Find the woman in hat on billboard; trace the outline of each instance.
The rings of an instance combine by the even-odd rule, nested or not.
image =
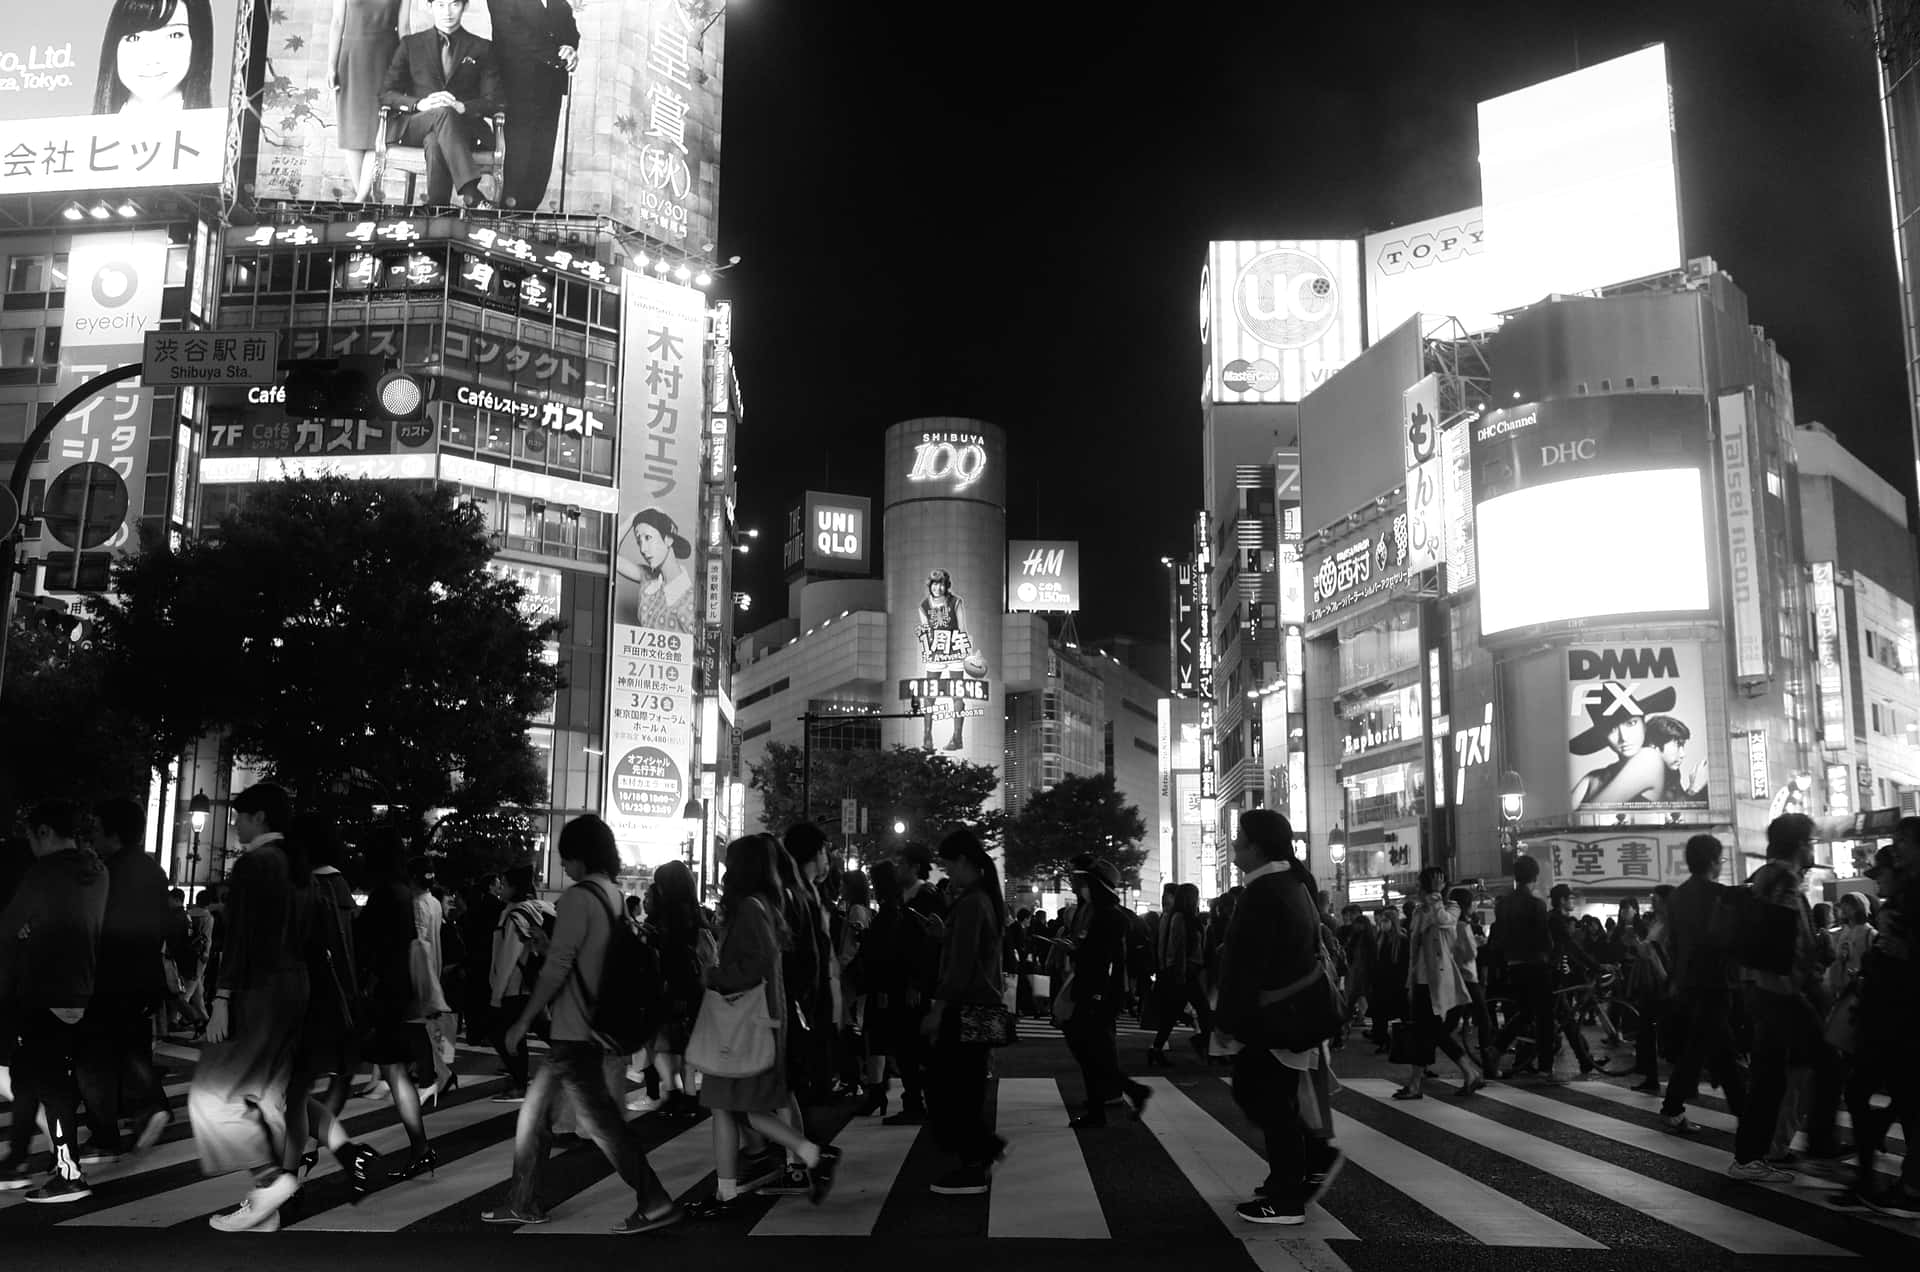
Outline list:
[[[117,0],[109,15],[102,44],[94,114],[101,114],[208,109],[211,105],[211,76],[213,53],[212,0]]]
[[[617,621],[648,628],[691,633],[695,625],[695,601],[693,583],[682,563],[691,557],[691,543],[679,533],[673,519],[659,508],[649,508],[635,514],[620,547],[616,568],[622,581],[639,584],[638,588],[623,586],[618,589]]]
[[[1667,785],[1667,764],[1659,749],[1647,746],[1648,715],[1671,710],[1678,695],[1671,685],[1639,697],[1628,685],[1608,680],[1586,704],[1591,724],[1569,741],[1568,748],[1572,755],[1584,756],[1612,750],[1614,759],[1582,776],[1572,790],[1572,806],[1577,809],[1586,805],[1615,805],[1657,798]]]

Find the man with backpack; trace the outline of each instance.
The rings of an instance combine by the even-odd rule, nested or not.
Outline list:
[[[484,1222],[531,1225],[549,1220],[538,1198],[539,1175],[547,1160],[562,1092],[571,1104],[581,1136],[592,1140],[635,1194],[635,1211],[612,1231],[617,1234],[645,1233],[678,1223],[685,1215],[647,1163],[645,1153],[611,1092],[630,1054],[654,1034],[665,999],[659,961],[626,918],[624,900],[615,881],[621,860],[610,828],[598,816],[584,815],[566,824],[557,843],[562,867],[572,884],[561,897],[553,939],[533,990],[503,1039],[509,1052],[516,1050],[542,1011],[552,1013],[548,1059],[530,1081],[517,1123],[512,1187],[506,1205],[483,1213]]]

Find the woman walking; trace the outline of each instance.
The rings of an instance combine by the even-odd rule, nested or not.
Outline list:
[[[1192,1008],[1197,1025],[1196,1039],[1204,1040],[1211,1030],[1212,1011],[1201,982],[1206,967],[1198,886],[1188,883],[1175,887],[1173,904],[1161,915],[1157,934],[1158,954],[1154,991],[1160,1023],[1147,1062],[1154,1067],[1171,1067],[1166,1048],[1171,1034],[1183,1010]]]
[[[659,1082],[658,1108],[669,1117],[698,1117],[698,1104],[689,1089],[683,1061],[693,1023],[699,1007],[705,974],[714,964],[715,950],[711,929],[697,899],[693,875],[685,863],[675,859],[662,865],[656,872],[651,891],[655,901],[647,913],[645,932],[660,958],[666,988],[667,1016],[650,1047],[652,1066]]]
[[[910,1055],[914,1032],[920,1025],[917,1010],[909,1005],[914,996],[910,950],[917,944],[919,922],[905,911],[898,871],[890,861],[870,865],[868,873],[875,908],[857,953],[848,970],[848,980],[861,1001],[866,1050],[863,1077],[863,1098],[854,1116],[887,1116],[890,1057]]]
[[[923,1026],[933,1045],[929,1074],[929,1111],[937,1144],[959,1159],[957,1167],[934,1182],[930,1191],[943,1196],[981,1195],[989,1191],[989,1166],[1003,1154],[1006,1145],[986,1120],[985,1105],[989,1045],[963,1039],[961,1025],[963,1006],[1002,1006],[1001,943],[1006,921],[1006,903],[997,870],[977,834],[963,827],[944,838],[937,852],[957,894],[948,918],[934,1002]]]
[[[1495,1033],[1485,991],[1478,970],[1480,953],[1484,940],[1467,918],[1473,907],[1473,891],[1465,887],[1458,887],[1449,892],[1449,899],[1463,918],[1456,924],[1453,948],[1455,962],[1460,971],[1469,995],[1469,1001],[1457,1005],[1444,1023],[1447,1029],[1461,1028],[1464,1040],[1464,1025],[1472,1023],[1483,1072],[1490,1071],[1496,1058]]]
[[[783,849],[770,835],[748,835],[727,846],[719,912],[723,931],[717,964],[706,972],[706,988],[724,995],[740,994],[764,987],[767,1012],[775,1034],[775,1057],[771,1067],[747,1077],[704,1075],[699,1104],[712,1111],[717,1183],[714,1199],[688,1207],[693,1218],[710,1220],[731,1214],[739,1204],[740,1136],[744,1126],[793,1154],[809,1173],[809,1199],[819,1205],[830,1192],[841,1151],[815,1143],[782,1118],[789,1105],[785,997],[782,982],[782,947],[792,938],[783,917],[784,899],[777,860]]]
[[[555,913],[552,905],[538,898],[534,886],[534,867],[522,863],[506,870],[500,886],[505,907],[493,933],[490,975],[490,997],[495,1028],[493,1043],[508,1077],[508,1088],[493,1098],[495,1102],[515,1102],[525,1098],[530,1072],[529,1050],[524,1036],[513,1049],[504,1042],[507,1028],[518,1018],[533,990],[543,960],[542,954]]]
[[[1456,930],[1460,920],[1460,908],[1444,897],[1445,873],[1439,866],[1422,869],[1418,882],[1419,900],[1409,922],[1407,988],[1410,1006],[1410,1023],[1415,1032],[1415,1049],[1403,1087],[1392,1095],[1395,1100],[1423,1099],[1424,1071],[1434,1060],[1436,1047],[1453,1060],[1464,1079],[1456,1094],[1467,1097],[1485,1086],[1485,1076],[1443,1022],[1455,1008],[1472,1000],[1455,953]]]
[[[273,1231],[280,1227],[279,1209],[299,1190],[296,1175],[287,1168],[287,1097],[309,993],[302,908],[296,904],[296,890],[306,887],[310,872],[302,849],[284,838],[293,813],[290,795],[276,784],[258,783],[232,798],[233,836],[244,848],[227,876],[226,939],[217,972],[217,988],[187,1103],[203,1172],[210,1176],[245,1170],[253,1172],[253,1186],[236,1210],[212,1216],[211,1227],[222,1232]]]
[[[433,1172],[439,1162],[427,1139],[416,1076],[433,1072],[433,1048],[425,1022],[428,998],[438,987],[421,981],[414,899],[400,833],[384,827],[375,832],[365,851],[368,901],[357,922],[355,940],[369,1030],[362,1054],[381,1071],[412,1148],[408,1162],[392,1173],[395,1179],[410,1179]]]

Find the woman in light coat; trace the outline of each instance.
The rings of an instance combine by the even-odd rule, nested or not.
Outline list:
[[[1484,1074],[1442,1022],[1457,1007],[1471,1004],[1471,994],[1455,953],[1456,936],[1461,917],[1459,907],[1446,899],[1444,870],[1428,866],[1419,876],[1419,895],[1409,923],[1407,988],[1410,1002],[1409,1018],[1415,1034],[1415,1049],[1404,1085],[1392,1097],[1397,1100],[1423,1099],[1424,1072],[1439,1048],[1459,1067],[1463,1080],[1457,1094],[1467,1097],[1485,1085]]]

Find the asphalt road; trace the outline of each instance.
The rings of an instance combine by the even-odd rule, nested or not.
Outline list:
[[[478,1218],[506,1192],[515,1106],[494,1104],[496,1062],[478,1050],[463,1051],[464,1086],[428,1122],[444,1164],[433,1179],[397,1184],[356,1205],[325,1167],[309,1181],[284,1232],[249,1237],[211,1232],[205,1218],[236,1203],[243,1180],[201,1180],[182,1124],[146,1160],[94,1173],[95,1198],[73,1206],[37,1207],[0,1193],[0,1259],[12,1269],[69,1268],[78,1259],[166,1272],[254,1271],[264,1257],[281,1269],[433,1269],[489,1265],[566,1268],[585,1258],[673,1259],[729,1268],[773,1260],[783,1269],[899,1267],[910,1259],[918,1272],[997,1266],[1071,1272],[1202,1262],[1210,1271],[1353,1272],[1683,1269],[1687,1271],[1920,1267],[1920,1226],[1836,1211],[1825,1202],[1842,1181],[1808,1175],[1796,1186],[1766,1189],[1724,1178],[1732,1136],[1723,1107],[1705,1100],[1700,1135],[1679,1139],[1660,1130],[1651,1103],[1618,1081],[1544,1086],[1497,1085],[1465,1101],[1434,1081],[1426,1101],[1393,1103],[1391,1074],[1358,1036],[1337,1058],[1339,1135],[1351,1162],[1303,1228],[1252,1227],[1229,1213],[1260,1178],[1259,1134],[1236,1109],[1222,1069],[1203,1067],[1181,1047],[1173,1071],[1146,1069],[1146,1037],[1123,1026],[1122,1061],[1156,1088],[1144,1124],[1119,1116],[1104,1130],[1068,1132],[1063,1123],[1081,1088],[1070,1056],[1052,1029],[1036,1025],[998,1059],[996,1117],[1015,1148],[986,1198],[937,1198],[926,1186],[950,1164],[924,1134],[822,1109],[816,1133],[831,1133],[848,1154],[836,1194],[816,1210],[800,1198],[758,1198],[729,1220],[629,1239],[604,1235],[629,1204],[590,1144],[560,1148],[543,1188],[556,1220],[546,1229],[488,1229]],[[712,1192],[710,1132],[648,1115],[635,1119],[660,1175],[685,1198]],[[358,1100],[347,1110],[353,1134],[398,1147],[401,1136],[388,1109]]]

